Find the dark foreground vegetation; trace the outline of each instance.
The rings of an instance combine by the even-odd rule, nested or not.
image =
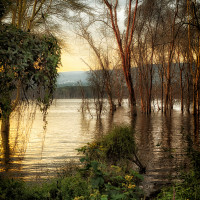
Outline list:
[[[109,199],[113,200],[146,199],[174,199],[178,200],[187,199],[200,199],[200,153],[192,148],[192,144],[188,149],[188,155],[191,160],[191,169],[186,172],[181,172],[179,179],[176,183],[172,183],[171,186],[161,189],[159,194],[153,195],[150,197],[146,197],[141,184],[143,177],[142,173],[145,173],[145,166],[142,166],[137,155],[137,149],[134,140],[134,132],[131,128],[125,126],[121,127],[117,127],[111,131],[104,137],[86,145],[78,150],[83,156],[80,160],[81,163],[71,163],[58,171],[58,176],[40,184],[36,183],[28,183],[20,180],[8,179],[1,177],[0,188],[0,199],[3,200],[53,200],[57,200],[61,199],[66,200],[105,200]]]

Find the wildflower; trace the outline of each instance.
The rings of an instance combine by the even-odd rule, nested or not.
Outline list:
[[[129,184],[128,187],[130,189],[134,189],[136,186],[133,184]]]
[[[104,150],[104,147],[103,146],[99,146],[99,150],[102,151]]]
[[[2,65],[0,68],[0,72],[3,72],[4,71],[4,67]]]
[[[126,175],[125,178],[129,183],[133,178],[133,176]]]
[[[115,172],[119,173],[122,169],[118,166],[112,165],[111,164],[111,168],[114,168],[115,170]]]
[[[86,199],[82,196],[78,196],[80,197],[75,197],[74,200],[82,200]]]

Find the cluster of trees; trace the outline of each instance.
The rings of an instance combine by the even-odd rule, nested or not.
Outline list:
[[[199,110],[199,72],[200,44],[199,40],[200,26],[199,22],[200,10],[200,3],[194,0],[145,0],[141,1],[135,0],[122,1],[118,0],[111,1],[107,0],[86,1],[72,0],[60,0],[56,1],[48,0],[1,0],[0,18],[1,22],[1,50],[2,54],[0,64],[1,85],[0,108],[4,118],[9,118],[10,114],[19,100],[26,99],[27,91],[31,88],[40,91],[32,96],[48,106],[54,90],[58,64],[60,60],[60,49],[57,41],[51,34],[58,34],[58,20],[72,22],[78,35],[88,43],[92,53],[92,63],[86,63],[90,69],[90,83],[97,108],[101,111],[104,97],[108,98],[111,114],[116,110],[116,99],[120,107],[122,101],[125,85],[128,92],[132,116],[136,115],[136,100],[140,107],[142,112],[149,114],[151,110],[152,99],[159,98],[161,102],[160,109],[165,113],[171,112],[175,95],[179,90],[181,99],[181,109],[190,111],[190,103],[193,102],[193,113],[197,114]],[[47,36],[42,36],[44,32],[51,33]],[[76,15],[72,14],[71,10],[76,11]],[[4,25],[5,22],[13,26]]]
[[[120,106],[121,93],[120,88],[126,85],[128,90],[132,116],[136,114],[136,100],[143,113],[151,114],[151,106],[154,99],[160,99],[159,109],[166,114],[171,112],[176,97],[179,96],[181,100],[181,110],[190,112],[192,106],[194,115],[199,114],[200,106],[199,92],[200,43],[200,24],[199,20],[200,14],[200,2],[193,0],[145,0],[138,2],[138,0],[121,1],[115,0],[113,1],[103,0],[97,2],[97,9],[95,15],[89,18],[81,18],[76,30],[79,36],[87,42],[93,53],[91,63],[87,63],[90,68],[90,82],[96,93],[97,100],[100,104],[104,96],[103,91],[106,93],[112,113],[115,109],[114,100],[117,95]],[[123,70],[123,77],[121,80],[121,73]],[[124,19],[121,15],[124,10]],[[118,85],[118,87],[113,86]]]
[[[10,117],[12,112],[19,106],[22,104],[36,103],[44,114],[44,120],[46,115],[47,110],[52,102],[53,97],[56,87],[56,82],[58,74],[57,70],[60,64],[61,50],[59,41],[55,37],[57,33],[53,31],[57,29],[56,23],[56,19],[60,18],[70,20],[71,16],[67,11],[73,10],[80,11],[87,11],[87,6],[77,0],[60,0],[56,1],[48,0],[0,0],[0,108],[1,128],[2,144],[4,151],[5,159],[5,163],[9,163],[9,156],[10,152],[9,141]]]

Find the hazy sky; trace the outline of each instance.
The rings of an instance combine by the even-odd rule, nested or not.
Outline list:
[[[77,38],[75,34],[71,34],[67,41],[69,46],[70,45],[66,51],[64,47],[62,50],[61,59],[62,65],[59,70],[59,72],[70,71],[87,71],[89,70],[88,67],[83,61],[88,62],[90,53],[90,50],[86,42],[80,41],[81,40]]]
[[[83,71],[88,70],[87,66],[85,65],[79,56],[65,53],[63,53],[61,57],[62,66],[61,66],[59,70],[60,72],[69,71]]]
[[[91,51],[87,44],[87,42],[79,39],[76,35],[75,33],[71,32],[70,35],[67,40],[68,47],[69,49],[66,51],[64,47],[63,47],[61,59],[62,65],[59,70],[59,72],[70,71],[85,71],[89,70],[88,66],[83,62],[83,60],[87,62],[88,63],[89,62],[89,58],[91,54]],[[123,23],[124,15],[124,9],[121,9],[118,14],[118,19],[120,27],[122,27],[124,22]],[[121,0],[119,1],[125,3],[124,0]],[[70,27],[65,27],[68,28]]]

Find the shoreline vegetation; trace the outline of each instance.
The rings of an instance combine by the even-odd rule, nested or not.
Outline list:
[[[113,200],[146,199],[159,199],[163,200],[172,199],[178,200],[187,199],[200,199],[200,154],[192,147],[192,142],[188,135],[188,157],[191,161],[191,167],[188,171],[177,169],[179,172],[178,180],[161,188],[148,196],[146,196],[142,185],[143,175],[145,172],[145,166],[141,163],[137,153],[137,148],[134,139],[134,131],[131,127],[125,126],[119,126],[121,127],[116,127],[101,138],[78,149],[78,151],[82,156],[79,163],[75,162],[67,163],[65,167],[57,171],[57,176],[41,183],[31,183],[16,179],[10,179],[0,176],[0,200],[16,200],[20,199],[27,200],[92,200]]]

